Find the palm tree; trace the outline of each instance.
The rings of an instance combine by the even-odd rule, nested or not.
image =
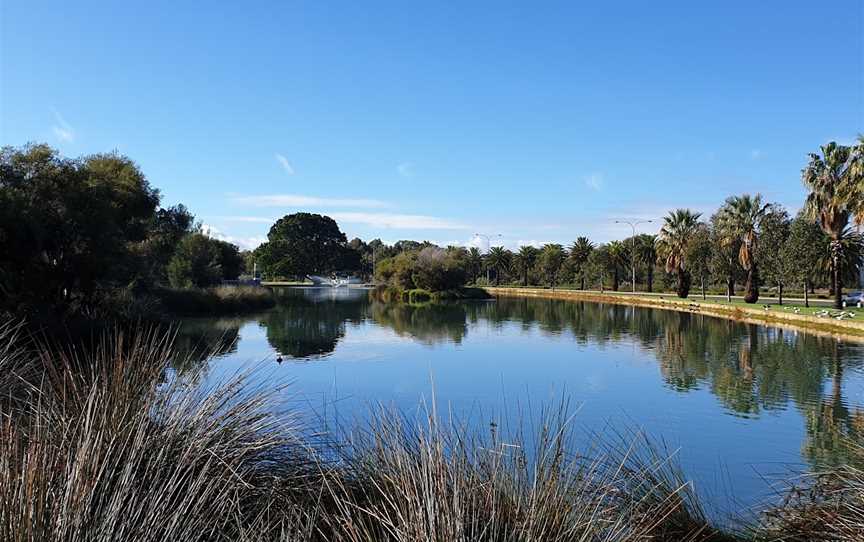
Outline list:
[[[821,147],[822,154],[810,154],[809,164],[802,170],[802,181],[809,191],[804,207],[805,212],[809,218],[815,220],[830,239],[829,251],[831,260],[831,280],[835,297],[834,304],[835,308],[842,308],[842,263],[844,259],[842,237],[852,214],[860,216],[864,208],[860,203],[862,167],[861,149],[854,151],[849,147],[831,142]]]
[[[523,277],[523,286],[528,286],[528,275],[530,270],[534,265],[537,259],[539,253],[538,249],[530,245],[520,247],[519,252],[513,255],[513,264],[514,268]]]
[[[472,247],[467,251],[466,262],[466,269],[471,277],[473,283],[476,283],[478,277],[482,268],[483,259],[481,253],[477,247]]]
[[[858,278],[858,274],[864,254],[864,235],[858,233],[851,228],[847,227],[838,239],[841,257],[838,267],[841,271],[840,283],[854,281]],[[817,266],[823,274],[831,277],[834,268],[832,251],[830,250],[831,242],[826,234],[822,247],[822,255],[818,259]]]
[[[677,209],[664,218],[664,223],[657,238],[657,249],[658,257],[664,262],[666,271],[677,274],[677,295],[683,299],[689,295],[690,279],[686,266],[686,257],[691,239],[698,227],[701,214],[687,209]]]
[[[500,276],[501,270],[506,270],[510,265],[510,261],[512,253],[500,246],[496,246],[490,248],[490,249],[486,256],[486,264],[488,268],[495,271],[495,284],[496,286],[500,284]]]
[[[539,258],[539,262],[550,285],[554,288],[557,282],[557,277],[564,262],[566,255],[563,247],[559,244],[547,244],[542,247]]]
[[[646,268],[646,272],[647,292],[653,292],[654,266],[657,261],[656,236],[648,234],[642,234],[637,237],[636,250],[636,260]]]
[[[613,278],[613,291],[618,291],[620,282],[620,270],[625,267],[628,261],[628,251],[623,242],[617,240],[609,242],[607,246]]]
[[[756,259],[758,240],[762,223],[767,213],[772,209],[772,204],[763,204],[760,193],[753,196],[746,194],[728,198],[719,213],[719,224],[722,238],[729,243],[739,240],[740,244],[738,255],[739,262],[747,273],[745,303],[755,303],[759,297],[759,286],[758,263]]]
[[[585,290],[585,267],[591,254],[595,247],[593,243],[588,238],[584,237],[578,237],[571,247],[569,254],[569,258],[573,266],[580,278],[580,289]]]

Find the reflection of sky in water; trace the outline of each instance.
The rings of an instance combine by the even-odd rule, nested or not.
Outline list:
[[[252,363],[268,360],[254,376],[260,382],[292,380],[292,402],[343,420],[363,417],[371,404],[383,403],[411,413],[435,394],[439,412],[470,416],[482,427],[496,415],[504,428],[508,416],[537,410],[566,396],[580,409],[576,422],[590,430],[602,430],[605,425],[640,427],[679,451],[684,470],[722,507],[741,508],[725,501],[730,493],[749,506],[769,492],[763,477],[783,474],[788,468],[802,469],[811,461],[842,461],[842,450],[836,449],[836,436],[864,431],[860,406],[864,405],[861,347],[774,329],[742,325],[706,317],[661,311],[536,300],[503,300],[438,308],[371,305],[364,294],[311,290],[285,293],[284,306],[271,313],[237,323],[239,339],[235,350],[211,362],[206,377],[215,382]],[[288,352],[314,352],[297,360]],[[286,359],[281,365],[274,362],[278,351]]]

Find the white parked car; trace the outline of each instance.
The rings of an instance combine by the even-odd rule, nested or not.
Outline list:
[[[860,306],[864,305],[864,292],[860,291],[853,291],[845,294],[843,298],[844,304],[847,306]]]

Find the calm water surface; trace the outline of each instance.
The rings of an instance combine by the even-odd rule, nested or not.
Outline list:
[[[220,337],[231,343],[204,367],[184,367],[216,382],[255,362],[266,361],[255,377],[263,382],[292,379],[291,399],[343,420],[363,417],[372,405],[381,403],[411,412],[434,395],[439,410],[446,409],[482,422],[558,402],[564,395],[580,408],[576,421],[587,430],[602,431],[609,427],[639,427],[677,451],[686,473],[719,509],[742,511],[767,497],[771,477],[845,461],[844,436],[858,437],[864,430],[864,347],[777,328],[742,324],[700,315],[595,303],[504,297],[495,301],[423,306],[391,305],[370,301],[365,290],[292,288],[280,290],[280,307],[256,317],[185,320],[179,340],[190,348],[211,344]]]

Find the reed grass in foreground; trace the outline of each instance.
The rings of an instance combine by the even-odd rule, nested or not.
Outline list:
[[[252,389],[242,376],[214,390],[198,388],[165,376],[172,353],[170,337],[151,331],[106,338],[83,359],[72,350],[42,348],[29,353],[1,346],[13,343],[11,329],[0,329],[0,541],[171,540],[424,541],[676,541],[736,540],[715,530],[703,515],[693,491],[669,457],[640,436],[578,445],[566,407],[550,413],[532,439],[477,434],[431,414],[423,424],[411,423],[389,411],[378,412],[370,424],[352,429],[345,438],[325,438],[274,407],[279,389]],[[750,538],[797,540],[828,514],[864,495],[860,477],[837,473],[850,498],[798,501],[770,516],[764,529],[751,529]],[[861,508],[847,507],[835,540],[859,540]]]

